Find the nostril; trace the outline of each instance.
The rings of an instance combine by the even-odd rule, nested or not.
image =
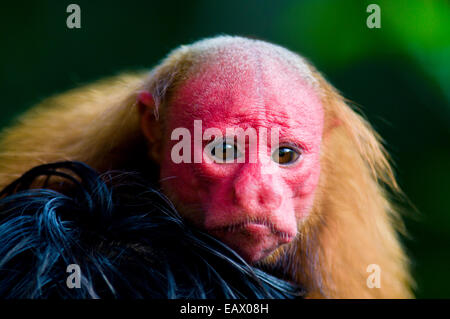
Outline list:
[[[260,192],[258,196],[258,201],[259,205],[268,209],[276,209],[280,207],[281,205],[282,199],[281,195],[274,192],[272,191],[274,190],[265,189]]]
[[[237,191],[236,192],[236,188],[233,187],[232,190],[231,198],[232,202],[234,205],[238,205],[239,203],[239,195]]]

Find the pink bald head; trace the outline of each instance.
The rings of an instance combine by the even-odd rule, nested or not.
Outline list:
[[[226,128],[259,129],[279,129],[279,145],[270,145],[266,153],[258,152],[257,162],[231,163],[219,163],[203,161],[199,163],[174,163],[171,157],[171,149],[178,141],[168,141],[164,148],[161,163],[161,176],[165,190],[183,210],[187,219],[220,239],[234,249],[249,262],[255,262],[267,256],[281,245],[289,242],[297,235],[297,221],[307,217],[311,209],[320,171],[319,155],[323,125],[323,108],[314,86],[314,80],[307,66],[299,57],[284,49],[264,42],[237,38],[221,38],[193,44],[192,51],[200,61],[190,69],[186,80],[179,85],[167,111],[166,129],[169,134],[176,128],[186,128],[191,132],[193,153],[202,152],[207,141],[198,146],[194,142],[194,120],[202,120],[202,131],[211,128],[218,128],[226,136]],[[299,151],[300,158],[285,166],[273,160],[270,146],[273,150],[280,146],[286,146]]]

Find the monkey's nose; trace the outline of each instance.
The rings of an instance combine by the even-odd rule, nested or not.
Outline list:
[[[260,189],[258,193],[256,198],[258,205],[262,208],[266,210],[273,210],[278,209],[281,205],[282,200],[282,196],[275,191],[277,190],[271,189],[266,185]]]
[[[233,200],[235,204],[244,208],[245,210],[254,212],[259,211],[270,211],[278,209],[282,203],[282,196],[277,189],[274,189],[273,185],[269,184],[263,184],[256,182],[253,180],[246,180],[245,183],[241,179],[241,185],[236,185],[233,189]]]
[[[277,174],[263,174],[265,167],[262,163],[257,163],[255,164],[249,164],[242,166],[242,167],[236,176],[233,183],[232,195],[234,203],[249,212],[258,213],[265,211],[271,211],[279,209],[281,207],[283,199],[283,190],[282,181],[278,178]]]

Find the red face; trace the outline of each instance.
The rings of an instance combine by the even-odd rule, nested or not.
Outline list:
[[[191,163],[175,163],[171,155],[173,146],[180,140],[170,141],[166,144],[161,162],[161,177],[164,189],[178,205],[186,218],[235,249],[243,258],[252,263],[266,257],[281,245],[290,242],[297,235],[297,222],[307,216],[311,209],[320,171],[319,156],[323,123],[323,110],[319,98],[312,87],[290,66],[278,59],[262,56],[256,59],[240,56],[229,64],[229,57],[217,58],[202,66],[195,76],[191,77],[178,88],[177,93],[168,110],[167,131],[169,135],[177,128],[186,128],[190,131],[192,152]],[[269,136],[273,128],[279,129],[279,143],[258,139],[258,144],[267,143],[267,149],[256,148],[256,160],[250,160],[249,155],[252,151],[246,143],[240,144],[227,136],[226,128],[252,128],[257,132],[267,128]],[[204,153],[200,163],[194,163],[194,154],[200,155],[210,143],[210,139],[194,144],[194,120],[201,120],[202,132],[210,128],[218,128],[224,139],[213,142],[220,146]],[[210,161],[217,158],[224,159],[225,163]],[[244,162],[236,159],[246,153]],[[209,155],[209,160],[204,157]]]

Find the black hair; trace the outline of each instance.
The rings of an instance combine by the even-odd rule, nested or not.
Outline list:
[[[82,162],[60,162],[35,167],[0,192],[0,298],[55,298],[72,299],[105,298],[291,298],[302,297],[303,291],[298,285],[280,279],[248,264],[236,253],[224,244],[205,233],[185,223],[169,200],[137,173],[111,172],[101,175]],[[81,288],[69,288],[66,282],[69,275],[66,268],[72,264],[79,265]]]

